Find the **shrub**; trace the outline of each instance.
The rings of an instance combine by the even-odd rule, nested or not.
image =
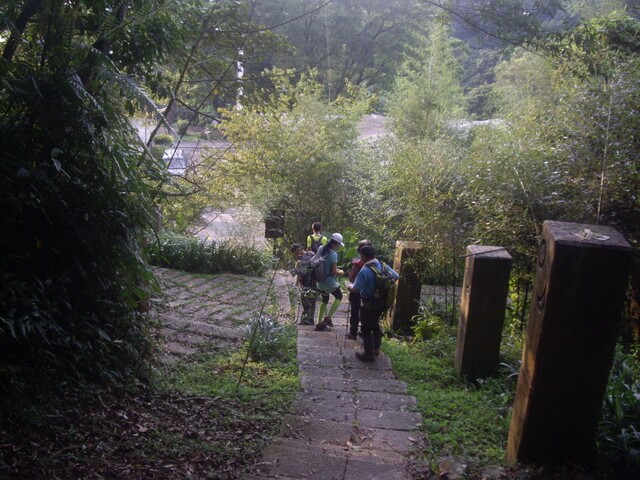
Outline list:
[[[175,128],[179,135],[181,136],[185,135],[187,130],[189,126],[189,122],[187,120],[183,119],[178,119],[175,124]]]
[[[176,269],[196,273],[218,273],[227,272],[252,275],[263,275],[270,263],[270,258],[263,252],[252,247],[230,242],[223,242],[207,241],[170,232],[163,232],[156,237],[151,238],[147,245],[147,253],[151,264],[157,266]]]
[[[169,146],[172,145],[174,140],[172,135],[168,134],[157,134],[154,138],[153,142],[157,145]]]
[[[419,306],[418,314],[412,317],[412,325],[411,329],[414,335],[415,341],[424,341],[440,333],[443,327],[443,322],[441,318],[433,313],[425,306]]]
[[[249,356],[254,362],[274,360],[286,360],[290,356],[291,349],[295,349],[295,336],[291,334],[291,329],[279,324],[276,320],[266,315],[258,314],[249,319],[246,326],[246,335],[250,340],[248,344]]]
[[[640,365],[636,357],[624,353],[618,347],[615,357],[604,401],[602,418],[597,439],[598,446],[604,455],[611,469],[615,470],[615,478],[640,478]]]

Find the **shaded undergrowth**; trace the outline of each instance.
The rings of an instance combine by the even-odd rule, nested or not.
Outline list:
[[[117,391],[98,390],[70,393],[63,398],[53,399],[48,408],[40,410],[20,424],[7,425],[0,434],[0,478],[26,479],[41,478],[121,478],[176,479],[198,478],[227,479],[237,478],[250,467],[260,450],[280,425],[282,414],[288,410],[299,387],[295,359],[295,328],[279,329],[278,345],[282,348],[279,355],[256,361],[247,356],[248,342],[238,349],[195,354],[171,365],[158,365],[148,385],[139,385]],[[264,342],[259,334],[254,342]]]

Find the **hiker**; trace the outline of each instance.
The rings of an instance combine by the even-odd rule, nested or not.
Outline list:
[[[353,340],[357,340],[358,327],[360,318],[359,318],[361,302],[361,298],[359,293],[354,291],[349,292],[350,315],[349,322],[350,328],[346,338]],[[352,285],[364,264],[360,256],[352,259],[352,265],[347,278]],[[360,248],[366,245],[371,245],[370,240],[364,239],[359,241],[357,247],[357,252],[360,253]]]
[[[329,239],[321,233],[322,227],[321,222],[314,222],[312,225],[312,229],[313,233],[307,237],[307,250],[316,253],[320,247],[327,244]]]
[[[314,325],[315,310],[317,297],[316,282],[312,271],[308,269],[307,265],[310,259],[314,256],[313,252],[305,250],[302,244],[296,242],[291,246],[290,250],[296,261],[294,268],[294,273],[296,276],[296,285],[301,288],[300,299],[300,303],[302,307],[302,313],[300,319],[299,324],[304,325]]]
[[[337,261],[338,259],[337,250],[340,246],[344,247],[343,238],[340,233],[333,233],[327,244],[320,247],[316,255],[321,256],[326,260],[320,266],[323,270],[323,275],[318,275],[318,280],[317,287],[321,297],[321,304],[319,308],[318,324],[316,326],[317,331],[325,330],[328,326],[333,327],[332,316],[340,305],[342,298],[342,293],[338,282],[335,276],[343,276],[345,272],[337,267]],[[330,308],[327,313],[329,298],[330,294],[334,296],[334,300]]]
[[[361,300],[360,318],[363,337],[364,352],[356,351],[356,357],[363,361],[372,362],[379,353],[381,343],[382,333],[379,322],[383,309],[374,304],[374,300],[376,293],[376,274],[373,269],[367,267],[373,267],[382,272],[382,265],[375,257],[376,253],[375,248],[370,245],[365,245],[360,248],[360,257],[364,265],[358,274],[353,285],[348,285],[347,288],[350,292],[356,292],[360,294]],[[390,273],[396,280],[400,277],[391,267],[385,266],[386,271]]]

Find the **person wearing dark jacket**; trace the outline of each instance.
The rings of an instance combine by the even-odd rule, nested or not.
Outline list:
[[[350,328],[346,338],[353,340],[357,340],[358,327],[360,319],[359,319],[361,299],[360,294],[354,291],[349,292],[350,313],[349,324]],[[358,256],[352,260],[352,266],[347,278],[352,285],[364,264],[360,256]],[[369,245],[371,244],[369,240],[364,239],[358,242],[357,251],[359,254],[361,248],[365,245]]]
[[[382,333],[379,322],[383,309],[377,307],[374,301],[376,290],[376,274],[372,268],[367,267],[372,266],[382,272],[382,265],[375,257],[376,253],[374,247],[370,245],[365,245],[360,250],[360,257],[364,264],[359,272],[353,285],[347,287],[350,292],[356,292],[360,294],[361,298],[360,320],[362,328],[364,352],[356,352],[356,357],[363,361],[372,362],[379,353],[381,343]],[[397,279],[399,276],[391,267],[386,266],[387,271]]]

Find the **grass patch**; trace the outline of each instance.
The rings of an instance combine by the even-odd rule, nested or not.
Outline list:
[[[279,348],[267,356],[265,348],[259,348],[261,361],[253,361],[250,354],[245,364],[249,347],[248,341],[240,350],[222,355],[205,353],[192,357],[193,362],[182,362],[157,374],[157,385],[161,390],[176,389],[186,394],[222,397],[232,397],[245,401],[256,399],[266,399],[271,407],[276,407],[290,404],[299,387],[296,358],[295,328],[291,326],[282,327],[282,332],[275,344]],[[262,335],[258,333],[253,345],[262,345]]]
[[[399,379],[407,383],[409,393],[416,397],[418,410],[423,418],[423,431],[428,439],[421,458],[436,472],[440,458],[451,455],[459,458],[469,465],[468,479],[485,478],[481,472],[482,468],[492,465],[503,465],[523,343],[523,333],[508,325],[503,335],[501,350],[501,365],[493,376],[469,382],[458,377],[453,364],[455,355],[456,335],[455,327],[439,325],[434,336],[424,341],[409,343],[393,339],[383,342],[382,349],[392,360],[394,371]],[[565,465],[554,468],[512,468],[505,470],[507,477],[520,480],[566,479],[604,480],[640,478],[640,365],[636,351],[625,352],[618,346],[604,401],[603,413],[596,439],[597,451],[590,465]]]
[[[408,343],[390,339],[383,344],[383,350],[392,360],[394,371],[399,379],[407,383],[410,394],[416,396],[418,409],[423,418],[423,430],[428,439],[422,458],[435,470],[440,457],[452,455],[462,458],[471,465],[482,465],[499,464],[503,462],[510,418],[509,405],[515,391],[515,381],[502,378],[503,370],[495,377],[474,384],[458,378],[453,363],[455,352],[455,329],[445,325],[436,336],[424,342]]]

